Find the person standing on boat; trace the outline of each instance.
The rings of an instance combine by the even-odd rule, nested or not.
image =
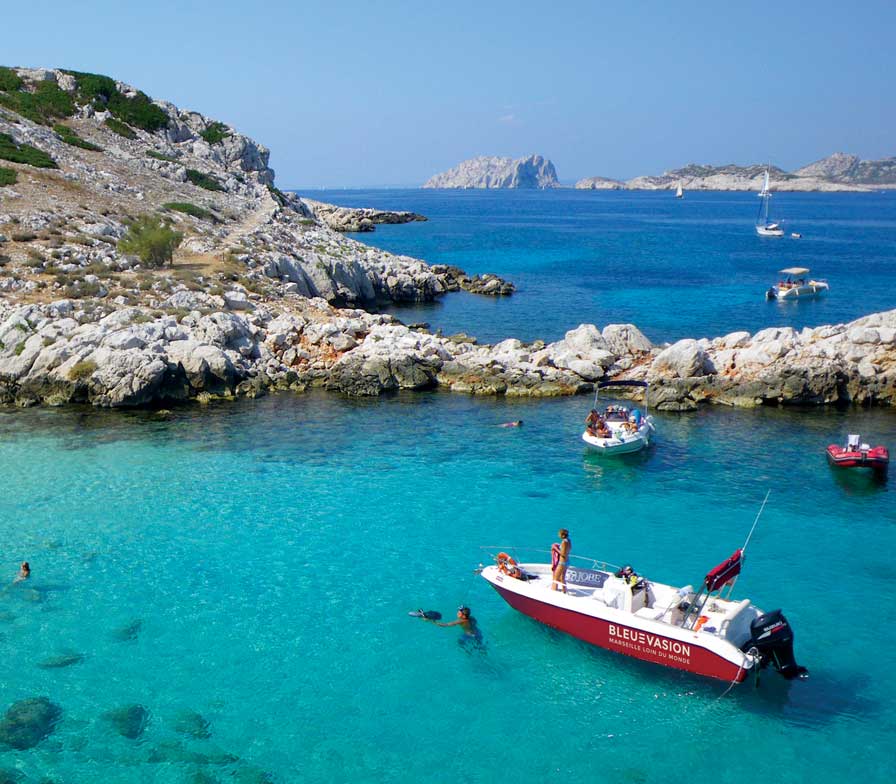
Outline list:
[[[561,590],[567,594],[566,577],[566,573],[571,547],[568,529],[563,528],[558,531],[558,535],[560,538],[560,543],[553,543],[551,548],[552,556],[552,590]]]

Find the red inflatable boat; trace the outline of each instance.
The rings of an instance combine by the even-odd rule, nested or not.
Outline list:
[[[886,474],[889,462],[889,453],[887,448],[881,445],[872,447],[868,444],[862,443],[859,435],[851,434],[848,438],[846,446],[832,444],[828,446],[826,450],[829,462],[833,465],[845,468],[870,468],[877,474],[882,475]]]

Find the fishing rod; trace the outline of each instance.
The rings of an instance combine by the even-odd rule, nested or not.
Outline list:
[[[741,558],[743,559],[744,554],[751,539],[769,498],[771,492],[771,488],[767,492],[765,497],[755,518],[752,526],[744,544],[741,549]]]

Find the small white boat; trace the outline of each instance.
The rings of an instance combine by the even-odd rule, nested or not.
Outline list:
[[[676,194],[676,198],[680,199],[683,198],[684,192],[681,184],[679,184],[677,188]]]
[[[802,237],[802,234],[797,232],[792,232],[791,234],[791,238],[798,239]]]
[[[808,678],[808,671],[797,664],[793,650],[793,631],[780,609],[765,613],[746,599],[731,599],[731,592],[743,563],[747,543],[707,573],[697,592],[689,585],[680,587],[642,578],[627,567],[621,570],[596,560],[572,556],[580,565],[566,567],[566,591],[552,590],[552,564],[537,560],[519,562],[506,551],[497,553],[495,564],[481,568],[481,575],[511,607],[533,619],[593,645],[633,658],[736,684],[770,664],[786,679]],[[515,554],[515,547],[503,549]]]
[[[806,277],[810,271],[808,268],[796,267],[781,269],[780,274],[785,276],[777,284],[770,287],[766,293],[766,298],[770,300],[792,300],[803,299],[821,296],[829,291],[829,284],[824,280],[811,279]]]
[[[784,231],[779,222],[771,222],[768,217],[771,194],[769,187],[769,171],[767,167],[764,177],[764,184],[762,189],[758,194],[761,201],[755,229],[759,236],[776,237],[783,237]]]
[[[655,431],[652,417],[648,414],[649,406],[648,400],[649,386],[645,381],[618,380],[598,383],[592,411],[596,413],[598,421],[587,426],[581,437],[590,450],[600,455],[616,455],[637,452],[647,447]],[[601,413],[598,408],[598,398],[600,389],[612,386],[645,387],[645,409],[643,415],[639,409],[616,405],[610,405]]]

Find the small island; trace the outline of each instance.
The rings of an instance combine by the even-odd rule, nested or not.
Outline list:
[[[600,177],[587,177],[576,182],[575,189],[676,190],[679,186],[686,190],[757,191],[762,188],[766,170],[768,170],[771,189],[777,191],[824,191],[828,192],[851,191],[865,192],[896,186],[896,157],[870,161],[861,160],[858,156],[842,153],[836,153],[789,173],[775,165],[755,164],[743,166],[733,164],[719,166],[692,164],[654,176],[646,175],[623,181]]]
[[[524,158],[494,157],[483,156],[464,161],[448,171],[433,176],[423,186],[424,188],[441,189],[541,189],[559,187],[556,170],[552,162],[540,155],[532,155]]]

